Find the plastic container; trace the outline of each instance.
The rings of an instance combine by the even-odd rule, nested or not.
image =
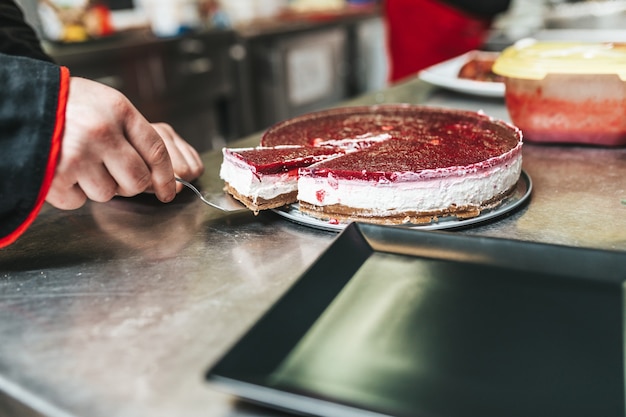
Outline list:
[[[609,146],[626,145],[626,44],[566,42],[543,42],[531,40],[523,40],[504,50],[494,64],[493,71],[497,74],[504,76],[506,105],[512,122],[521,129],[526,141],[536,142],[583,144]]]

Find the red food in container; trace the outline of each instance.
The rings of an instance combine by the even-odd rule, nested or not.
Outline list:
[[[532,40],[525,40],[504,50],[495,63],[493,69],[495,73],[504,76],[506,105],[512,122],[522,130],[525,141],[535,142],[583,144],[607,146],[626,145],[626,48],[623,44],[567,42],[539,42]]]

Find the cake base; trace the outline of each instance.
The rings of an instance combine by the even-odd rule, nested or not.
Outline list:
[[[267,200],[261,197],[253,197],[240,194],[236,189],[226,182],[223,190],[231,195],[243,204],[257,215],[262,210],[272,209],[281,207],[285,205],[295,203],[297,200],[297,190],[277,196],[269,200]]]
[[[437,222],[439,218],[454,216],[459,219],[467,219],[476,217],[480,215],[482,211],[496,208],[500,205],[516,191],[517,184],[508,190],[483,203],[479,206],[474,205],[458,206],[454,205],[444,209],[426,212],[407,211],[395,214],[386,214],[382,215],[371,210],[355,208],[337,204],[324,206],[319,206],[301,201],[299,203],[299,208],[301,212],[317,219],[325,221],[347,222],[354,221],[369,223],[388,225],[417,224],[416,225]]]

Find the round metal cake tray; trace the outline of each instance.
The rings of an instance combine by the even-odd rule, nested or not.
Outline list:
[[[423,230],[435,230],[461,228],[495,219],[503,216],[515,210],[527,201],[531,195],[532,187],[532,181],[529,175],[523,170],[513,193],[502,202],[498,207],[488,210],[483,210],[479,216],[471,218],[461,219],[454,216],[441,217],[436,220],[429,223],[417,224],[408,223],[393,226]],[[350,222],[332,223],[328,221],[318,219],[303,213],[299,210],[299,205],[296,203],[273,210],[276,214],[296,223],[314,228],[328,231],[339,232],[343,230]]]

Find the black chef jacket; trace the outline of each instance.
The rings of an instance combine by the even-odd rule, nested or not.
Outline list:
[[[69,70],[53,63],[52,59],[45,54],[35,33],[24,21],[22,12],[14,2],[3,0],[0,4],[0,248],[14,242],[34,220],[44,202],[53,177],[60,149],[69,83]]]

